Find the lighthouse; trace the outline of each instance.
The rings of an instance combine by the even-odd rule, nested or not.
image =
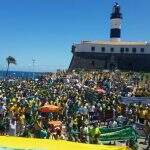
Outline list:
[[[120,7],[118,3],[115,3],[115,5],[113,7],[112,13],[110,19],[111,19],[111,23],[110,36],[110,40],[113,41],[120,41],[121,39],[121,27],[122,15]]]
[[[94,41],[87,40],[83,40],[79,43],[74,43],[72,46],[72,51],[73,55],[69,68],[69,70],[79,69],[92,70],[113,70],[117,69],[127,71],[145,71],[150,72],[150,42],[144,41],[125,41],[121,40],[121,29],[122,15],[120,6],[117,2],[113,5],[113,9],[111,12],[110,21],[111,25],[110,30],[110,39],[108,40],[92,40]]]

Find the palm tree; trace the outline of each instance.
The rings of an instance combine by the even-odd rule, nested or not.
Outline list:
[[[14,57],[10,56],[6,58],[7,63],[7,67],[6,76],[7,77],[10,65],[11,64],[17,65],[16,64],[16,59]]]

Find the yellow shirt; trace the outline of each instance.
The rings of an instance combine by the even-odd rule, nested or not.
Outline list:
[[[25,115],[21,115],[20,118],[20,122],[23,126],[25,123]]]

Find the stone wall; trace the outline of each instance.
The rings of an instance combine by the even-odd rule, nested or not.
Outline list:
[[[150,71],[150,54],[127,54],[115,53],[111,54],[103,53],[97,53],[83,52],[73,53],[73,57],[69,67],[70,70],[75,69],[83,69],[87,70],[92,69],[108,69],[117,68],[117,69],[129,71],[129,70],[138,71]]]

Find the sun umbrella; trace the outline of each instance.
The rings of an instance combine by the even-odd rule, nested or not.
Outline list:
[[[46,105],[42,106],[40,109],[39,108],[40,112],[46,112],[44,113],[53,112],[59,112],[60,108],[59,106],[51,105]]]

